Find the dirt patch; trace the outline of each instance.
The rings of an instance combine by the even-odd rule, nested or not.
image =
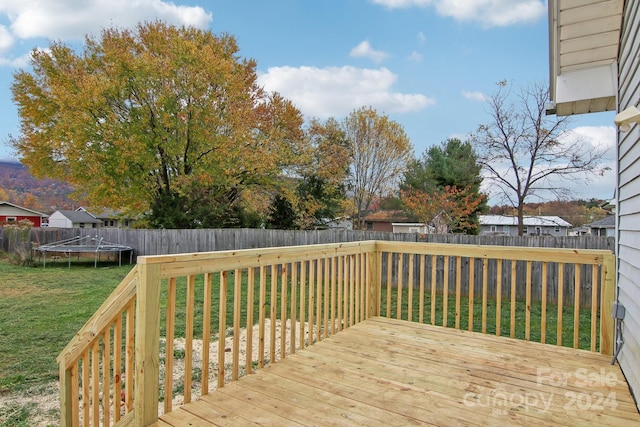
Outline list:
[[[38,385],[17,393],[0,395],[0,426],[11,426],[23,421],[26,425],[39,427],[56,426],[59,424],[59,382],[50,382],[52,383]]]

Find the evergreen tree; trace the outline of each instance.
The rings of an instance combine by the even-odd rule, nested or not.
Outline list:
[[[470,142],[463,142],[458,139],[451,138],[437,146],[433,146],[424,152],[421,159],[412,160],[401,184],[401,191],[417,191],[429,194],[440,193],[447,187],[465,190],[464,194],[480,195],[480,187],[482,182],[481,167],[478,163],[477,156]],[[485,196],[482,201],[468,216],[463,223],[468,225],[451,231],[477,235],[479,231],[478,215],[487,210],[487,200]]]

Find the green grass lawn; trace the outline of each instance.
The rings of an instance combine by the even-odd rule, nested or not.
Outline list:
[[[579,312],[578,341],[578,348],[590,350],[591,342],[591,308],[581,308]],[[562,313],[562,346],[573,347],[574,337],[574,306],[563,306]],[[546,313],[546,343],[557,344],[558,305],[547,304]],[[530,341],[541,342],[542,320],[542,303],[532,303],[530,318]],[[516,301],[515,316],[515,338],[525,339],[526,305],[524,301]],[[500,336],[510,337],[511,321],[511,301],[502,299],[500,315]],[[488,299],[486,310],[486,334],[496,334],[497,316],[497,301]],[[475,296],[473,303],[473,331],[482,333],[482,297]],[[460,329],[467,330],[469,325],[469,300],[465,297],[460,297]],[[456,320],[456,303],[455,296],[450,294],[447,303],[447,327],[454,327]],[[435,325],[443,325],[443,295],[436,295]],[[431,323],[431,296],[429,292],[425,292],[425,299],[423,305],[423,323]],[[412,321],[419,321],[419,309],[418,290],[413,290]],[[402,319],[408,319],[408,293],[406,287],[403,291],[401,314]],[[397,297],[394,289],[390,306],[392,319],[397,317]],[[382,291],[381,311],[382,315],[386,315],[386,287]],[[600,339],[596,334],[596,346]],[[599,323],[597,323],[597,332],[599,332]]]
[[[86,263],[74,262],[69,269],[66,262],[48,263],[46,268],[16,266],[0,260],[0,348],[0,392],[12,391],[58,379],[58,371],[55,358],[130,270],[130,265],[119,267],[109,264],[99,264],[97,269],[93,268],[93,261]]]

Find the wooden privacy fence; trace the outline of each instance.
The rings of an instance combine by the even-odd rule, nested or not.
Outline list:
[[[601,249],[613,251],[615,241],[613,237],[591,236],[557,237],[551,236],[480,236],[458,235],[426,235],[364,231],[330,230],[297,231],[287,230],[237,229],[152,230],[109,229],[31,229],[31,240],[35,246],[77,237],[88,238],[98,235],[105,241],[133,247],[137,255],[161,255],[179,253],[185,253],[318,244],[338,243],[367,240],[476,245],[585,249]],[[580,306],[586,308],[591,305],[591,285],[589,273],[583,267],[580,293]],[[540,303],[542,289],[540,263],[532,263],[532,301]],[[565,304],[572,303],[574,298],[572,283],[569,279],[573,273],[567,270],[563,277],[563,296]],[[549,287],[554,288],[558,286],[556,270],[558,264],[549,264]],[[2,240],[3,231],[0,227],[0,240],[5,242],[5,251],[15,247],[11,243],[14,239],[6,233]],[[516,262],[517,277],[525,277],[527,266],[525,262]],[[463,276],[461,293],[468,295],[467,276]],[[440,260],[437,266],[439,278],[443,277],[444,264]],[[449,263],[449,277],[453,276],[456,263]],[[549,303],[556,303],[556,291],[549,294]],[[491,272],[496,268],[496,261],[489,261],[488,267]],[[496,298],[492,291],[495,287],[493,283],[489,287],[489,298]],[[479,273],[480,265],[476,264],[475,269],[476,277]],[[524,297],[523,290],[518,289],[518,297]],[[463,267],[462,274],[467,275],[469,270]],[[489,274],[489,280],[495,280],[495,274]],[[461,259],[462,264],[467,263],[469,259]],[[502,268],[511,268],[505,264]]]
[[[128,229],[104,228],[95,229],[79,228],[72,229],[52,228],[36,228],[31,230],[29,240],[34,245],[41,245],[75,238],[93,237],[97,235],[105,241],[134,247],[136,255],[162,255],[176,253],[185,253],[303,245],[337,243],[372,240],[399,241],[427,243],[441,243],[558,248],[614,250],[616,240],[612,237],[592,236],[570,236],[566,237],[544,236],[478,236],[447,234],[443,235],[426,235],[369,231],[333,230],[275,230],[253,229],[204,229],[182,230]],[[0,226],[0,249],[9,252],[14,252],[17,240]]]
[[[613,329],[609,312],[613,298],[614,257],[609,251],[495,247],[485,246],[424,244],[399,242],[368,241],[348,243],[139,257],[137,265],[58,357],[60,369],[61,425],[149,425],[156,421],[159,412],[168,412],[214,389],[325,338],[372,316],[385,316],[417,322],[422,322],[594,350],[611,355],[613,344]],[[551,266],[556,265],[556,281],[561,284],[569,274],[575,290],[574,304],[563,305],[564,287],[549,287]],[[542,303],[537,305],[530,300],[534,263],[541,263]],[[578,297],[586,271],[592,282],[592,306],[581,311]],[[519,261],[526,264],[526,274],[520,278],[513,268]],[[548,302],[553,293],[560,303],[556,308]],[[468,282],[468,296],[462,295],[463,284]],[[442,262],[444,269],[430,268]],[[524,300],[517,296],[524,291]]]

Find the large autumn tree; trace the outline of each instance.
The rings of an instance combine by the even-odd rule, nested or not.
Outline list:
[[[32,51],[31,71],[24,70],[16,72],[11,89],[21,120],[21,135],[11,140],[22,160],[38,178],[45,176],[69,181],[85,193],[93,205],[126,208],[132,211],[151,212],[151,225],[163,227],[237,226],[267,205],[271,195],[287,184],[287,170],[296,162],[302,141],[302,115],[292,104],[276,93],[267,93],[258,85],[255,61],[240,58],[236,40],[230,35],[217,35],[191,27],[175,27],[159,22],[139,24],[135,29],[106,29],[97,37],[86,37],[84,51],[78,54],[69,46],[56,42],[47,50]]]
[[[487,198],[482,196],[480,187],[482,183],[481,168],[475,151],[469,142],[463,142],[456,138],[451,138],[441,144],[432,146],[424,152],[421,158],[413,159],[406,171],[400,186],[405,195],[410,194],[424,193],[422,197],[429,200],[450,199],[455,196],[462,200],[467,198],[479,202],[474,204],[474,209],[467,212],[465,217],[452,222],[449,231],[471,234],[479,234],[479,222],[478,215],[487,210]],[[457,210],[456,215],[460,214],[463,210]],[[445,191],[446,186],[453,191]]]
[[[346,186],[345,182],[349,172],[350,158],[349,144],[339,122],[332,117],[324,121],[314,118],[309,121],[305,131],[305,142],[304,151],[299,154],[299,164],[293,171],[291,179],[295,186],[294,191],[288,190],[283,191],[274,198],[270,207],[266,227],[285,229],[306,229],[324,227],[327,222],[351,212],[348,208],[349,204],[346,194]]]
[[[411,157],[412,147],[409,139],[401,125],[391,120],[385,115],[380,115],[373,109],[364,107],[353,112],[343,121],[343,129],[349,144],[350,150],[351,169],[348,179],[349,188],[353,193],[355,226],[362,230],[364,223],[364,218],[375,198],[390,194],[397,186],[400,176],[404,172]]]

